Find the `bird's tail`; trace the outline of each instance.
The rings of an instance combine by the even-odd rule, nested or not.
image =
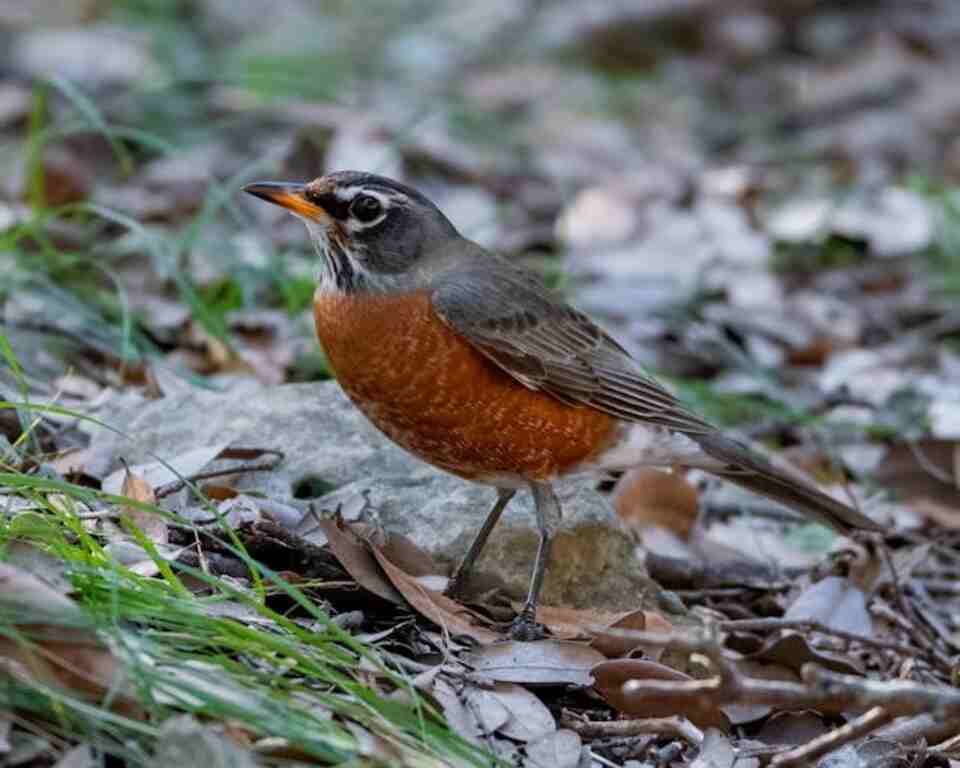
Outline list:
[[[883,530],[882,526],[850,506],[828,495],[819,489],[798,470],[777,466],[745,444],[731,439],[718,431],[700,435],[691,435],[706,454],[726,465],[727,469],[710,470],[747,489],[782,503],[822,522],[839,532],[846,535],[858,530],[879,532]]]

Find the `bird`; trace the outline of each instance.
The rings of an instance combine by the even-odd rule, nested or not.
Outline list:
[[[591,318],[548,289],[535,274],[465,238],[430,199],[409,185],[374,173],[344,170],[329,173],[308,182],[269,181],[246,184],[244,192],[287,209],[305,223],[320,264],[313,304],[316,333],[335,378],[355,406],[386,436],[419,459],[466,480],[490,486],[496,491],[496,501],[447,586],[446,595],[458,597],[489,536],[507,505],[520,489],[531,491],[539,542],[525,601],[508,631],[514,640],[537,640],[545,635],[535,613],[561,509],[553,486],[561,476],[610,472],[643,466],[698,468],[788,505],[845,535],[882,528],[855,508],[824,493],[800,470],[774,463],[752,447],[727,434],[690,409],[636,362],[629,352]]]

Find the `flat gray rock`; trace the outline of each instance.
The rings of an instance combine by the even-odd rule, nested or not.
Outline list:
[[[152,401],[116,398],[94,416],[122,430],[128,438],[99,428],[94,432],[93,454],[110,458],[104,472],[117,467],[122,456],[130,465],[162,458],[167,461],[201,446],[227,443],[235,447],[268,448],[283,451],[287,457],[275,471],[245,475],[238,485],[299,509],[305,514],[297,529],[311,538],[309,507],[325,515],[340,509],[347,520],[359,519],[407,536],[444,563],[453,564],[463,555],[494,501],[494,489],[466,482],[424,464],[387,440],[351,405],[335,382],[264,387],[245,383],[224,394],[197,389]],[[658,591],[646,575],[629,535],[621,529],[606,499],[593,490],[590,477],[562,482],[557,488],[565,514],[555,542],[544,590],[544,602],[566,606],[626,609],[638,607],[644,595]],[[521,492],[511,503],[491,537],[476,573],[475,585],[498,584],[517,597],[524,595],[537,542],[529,493]]]

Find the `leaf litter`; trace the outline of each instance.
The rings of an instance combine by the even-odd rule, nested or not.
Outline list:
[[[343,730],[325,732],[326,752],[287,719],[262,710],[244,726],[224,711],[168,719],[151,741],[135,728],[107,744],[108,760],[138,761],[116,744],[151,743],[154,763],[278,760],[335,763],[356,755],[387,763],[432,764],[403,739],[435,727],[432,713],[388,728],[332,705],[348,698],[342,678],[307,664],[320,639],[334,638],[337,674],[357,674],[391,708],[408,694],[405,676],[421,681],[457,734],[516,765],[941,765],[956,758],[958,611],[957,270],[956,10],[949,4],[747,4],[713,9],[698,1],[584,15],[578,3],[557,3],[530,16],[438,12],[391,20],[385,41],[359,15],[298,8],[266,19],[256,4],[203,1],[188,20],[96,3],[39,11],[32,1],[0,10],[11,37],[10,74],[0,99],[0,131],[14,158],[0,218],[9,247],[0,257],[3,354],[0,399],[109,415],[127,394],[172,403],[194,388],[310,380],[330,375],[310,336],[311,259],[295,224],[256,209],[264,230],[241,231],[227,191],[249,177],[251,155],[290,178],[373,157],[438,199],[468,234],[515,257],[574,274],[574,296],[711,418],[786,452],[897,531],[879,548],[835,540],[770,505],[726,494],[696,473],[634,471],[617,480],[613,500],[660,584],[677,590],[611,607],[540,606],[549,639],[525,645],[503,639],[517,594],[474,595],[468,607],[441,594],[448,573],[418,541],[325,519],[326,541],[308,542],[291,531],[323,502],[270,495],[278,454],[217,443],[117,468],[120,454],[96,455],[73,414],[0,409],[2,549],[7,566],[49,575],[53,594],[7,570],[4,670],[35,695],[55,686],[58,723],[70,694],[104,706],[145,701],[123,687],[123,673],[146,675],[149,640],[166,636],[184,654],[196,638],[145,601],[184,587],[211,621],[230,617],[205,649],[254,688],[260,671],[278,691],[293,677],[299,690],[334,697],[310,705]],[[442,82],[459,100],[427,116],[404,82],[377,83],[365,108],[318,91],[314,74],[303,79],[283,24],[319,41],[356,39],[410,82]],[[35,736],[17,720],[1,734],[5,761],[85,764],[91,755],[51,730]],[[204,681],[186,709],[218,699],[255,709],[242,684],[213,685],[219,670],[182,655],[159,666],[181,688]],[[260,656],[237,640],[236,628],[312,633],[310,642]],[[332,45],[310,53],[326,67],[363,74]],[[510,43],[511,28],[524,30],[523,56],[485,55]],[[209,58],[224,68],[226,86],[193,69]],[[136,629],[134,646],[111,645],[116,624]],[[141,75],[192,88],[137,89]],[[153,46],[148,17],[177,40]],[[494,121],[497,142],[479,141],[484,119]],[[358,638],[382,655],[361,660]],[[454,748],[443,762],[468,760]]]

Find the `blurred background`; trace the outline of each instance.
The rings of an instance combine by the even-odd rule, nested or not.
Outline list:
[[[156,398],[186,386],[228,388],[243,378],[271,384],[327,377],[308,314],[315,264],[302,225],[279,210],[244,198],[239,188],[255,178],[306,180],[333,169],[365,169],[403,179],[431,196],[467,236],[536,268],[583,308],[596,314],[649,366],[717,421],[761,429],[772,420],[785,443],[800,426],[953,440],[960,435],[958,292],[960,281],[960,5],[953,0],[736,0],[602,0],[336,1],[180,0],[8,0],[0,3],[0,239],[0,317],[6,341],[0,387],[82,404],[129,386]]]

